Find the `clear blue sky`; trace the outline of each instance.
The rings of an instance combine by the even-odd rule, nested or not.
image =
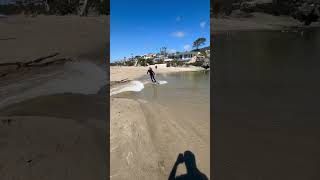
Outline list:
[[[210,0],[110,0],[111,9],[110,10],[110,44],[111,62],[125,57],[129,57],[132,55],[142,55],[148,53],[155,53],[159,52],[161,47],[166,46],[169,51],[180,51],[191,50],[193,41],[200,37],[204,37],[208,40],[205,46],[209,46],[210,39]]]

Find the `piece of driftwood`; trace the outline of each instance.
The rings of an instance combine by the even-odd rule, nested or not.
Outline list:
[[[0,73],[0,77],[3,77],[7,75],[12,72],[16,71],[21,68],[43,67],[48,66],[52,64],[60,64],[73,60],[70,58],[61,58],[50,60],[50,61],[48,59],[56,56],[60,54],[59,53],[55,53],[48,56],[38,58],[34,60],[25,62],[21,62],[5,63],[0,63],[0,68],[4,68],[4,72]],[[47,60],[49,61],[42,62],[45,60]],[[16,70],[13,69],[15,68]]]
[[[119,81],[114,81],[117,83],[124,83],[129,81],[127,77],[126,79],[123,79]]]
[[[45,60],[56,56],[60,54],[59,53],[56,53],[52,54],[48,56],[37,58],[37,59],[25,62],[21,62],[5,63],[0,63],[0,67],[11,66],[16,66],[16,69],[18,69],[22,67],[27,67],[35,63],[38,63]]]
[[[125,83],[131,81],[127,78],[123,79],[119,81],[111,81],[109,84],[112,86],[118,84]]]
[[[69,58],[62,58],[58,59],[55,59],[51,61],[43,63],[31,64],[29,64],[25,67],[42,67],[47,66],[51,64],[59,64],[64,63],[68,61],[69,61],[73,60]]]
[[[21,68],[23,63],[19,62],[16,62],[12,63],[0,63],[0,67],[6,67],[10,68],[10,66],[16,66],[16,70],[17,69]]]
[[[50,55],[49,56],[41,57],[31,61],[29,61],[23,64],[25,66],[29,66],[29,65],[34,63],[38,63],[45,60],[56,56],[60,54],[59,53],[55,53]]]
[[[0,38],[0,40],[4,40],[2,41],[9,40],[13,40],[17,38]]]

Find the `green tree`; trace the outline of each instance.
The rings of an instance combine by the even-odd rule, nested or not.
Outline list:
[[[162,59],[160,59],[157,64],[163,64],[164,62],[164,60]]]
[[[193,42],[193,47],[196,47],[196,50],[200,49],[199,48],[199,46],[201,46],[205,44],[206,40],[206,38],[199,38]]]
[[[178,60],[177,59],[173,59],[171,62],[171,64],[173,67],[177,66],[178,62]]]
[[[147,59],[146,62],[147,63],[150,65],[154,65],[154,63],[153,59]]]
[[[139,58],[138,60],[138,64],[140,64],[142,66],[146,66],[146,60],[143,58]]]

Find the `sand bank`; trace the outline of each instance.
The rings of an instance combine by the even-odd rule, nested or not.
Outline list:
[[[149,67],[144,67],[124,66],[111,66],[110,69],[110,80],[111,82],[116,81],[120,81],[124,79],[135,80],[147,75],[148,74],[146,74]],[[169,73],[174,72],[193,71],[197,71],[204,70],[203,68],[199,67],[192,66],[186,67],[159,67],[156,69],[155,70],[154,66],[155,65],[151,66],[156,74],[159,73]]]
[[[275,16],[268,14],[255,12],[250,14],[251,17],[237,17],[240,11],[234,11],[231,16],[227,16],[219,18],[212,18],[211,21],[212,27],[210,32],[216,33],[230,31],[237,31],[260,30],[278,30],[296,28],[307,28],[320,27],[320,22],[315,22],[308,26],[304,26],[304,24],[295,19],[290,16]]]

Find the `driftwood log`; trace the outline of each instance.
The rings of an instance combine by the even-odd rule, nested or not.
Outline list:
[[[123,83],[125,83],[131,81],[127,78],[123,79],[119,81],[111,81],[109,84],[112,86]]]
[[[3,77],[9,74],[13,69],[17,70],[21,68],[28,67],[28,68],[33,67],[43,67],[48,66],[52,64],[60,64],[64,63],[68,61],[72,61],[72,59],[70,58],[60,58],[49,60],[48,59],[55,57],[60,54],[58,53],[53,53],[53,54],[35,59],[30,61],[24,62],[20,62],[4,63],[0,63],[0,77]],[[1,72],[1,69],[5,69],[5,72]]]

